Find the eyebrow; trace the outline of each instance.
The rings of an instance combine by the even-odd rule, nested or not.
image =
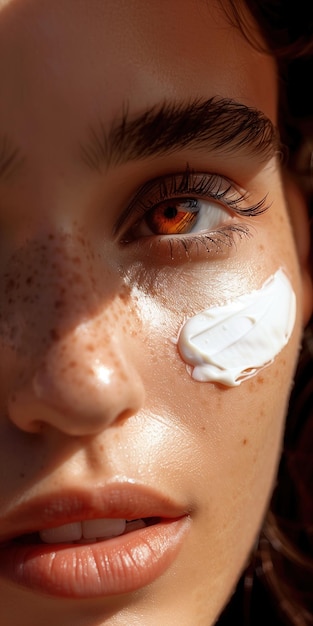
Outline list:
[[[278,133],[271,120],[258,110],[231,99],[213,97],[207,100],[197,100],[186,103],[171,103],[165,102],[158,106],[154,106],[138,116],[131,118],[127,107],[119,120],[115,120],[108,130],[102,122],[90,129],[89,139],[81,148],[81,155],[85,163],[93,170],[99,170],[122,164],[128,161],[172,154],[183,149],[210,149],[219,151],[228,156],[243,156],[254,159],[262,164],[271,159],[280,149]]]

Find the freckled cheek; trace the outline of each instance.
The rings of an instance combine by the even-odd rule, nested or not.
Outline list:
[[[238,398],[234,397],[231,403],[232,419],[225,424],[225,432],[229,432],[231,438],[228,446],[227,455],[228,469],[236,487],[232,492],[236,498],[241,498],[241,491],[246,499],[253,498],[255,513],[261,515],[272,489],[281,452],[282,440],[284,429],[285,415],[290,382],[290,372],[284,374],[281,369],[281,357],[277,357],[277,363],[269,367],[266,373],[260,373],[252,380],[242,384],[242,388],[234,391],[234,396],[239,392]]]
[[[186,390],[181,405],[186,405],[179,417],[190,431],[188,460],[191,470],[188,476],[188,485],[190,490],[195,489],[194,496],[196,504],[207,509],[208,516],[204,522],[208,531],[225,523],[225,530],[230,523],[232,528],[248,522],[250,531],[254,524],[256,529],[259,523],[272,487],[280,452],[284,421],[284,401],[266,398],[266,394],[271,393],[271,383],[264,377],[263,382],[251,385],[248,381],[239,388],[228,390],[217,389],[210,385],[200,382],[199,387],[208,387],[206,393],[200,392],[191,397]],[[286,380],[279,385],[279,392],[283,392],[286,398]],[[253,502],[253,515],[251,511],[251,498]]]
[[[236,465],[241,473],[239,460],[243,454],[256,462],[264,462],[264,451],[275,461],[284,422],[284,418],[297,356],[299,333],[296,328],[287,346],[274,360],[273,364],[267,367],[251,379],[245,381],[238,387],[229,389],[218,384],[197,382],[191,379],[175,345],[165,327],[162,333],[162,328],[150,330],[149,340],[143,345],[142,375],[145,382],[147,403],[150,408],[168,420],[169,425],[182,425],[193,443],[194,464],[199,457],[199,471],[204,456],[208,457],[212,466],[226,462],[230,472]]]

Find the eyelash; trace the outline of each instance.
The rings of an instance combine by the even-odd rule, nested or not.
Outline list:
[[[252,236],[248,225],[241,222],[225,224],[211,230],[183,235],[179,233],[172,235],[167,234],[163,235],[153,234],[137,236],[135,232],[149,212],[164,203],[171,200],[185,204],[195,201],[209,202],[216,202],[225,213],[229,211],[229,219],[234,220],[234,214],[240,217],[254,217],[260,215],[268,210],[267,195],[254,204],[242,208],[242,204],[248,201],[248,194],[239,192],[235,185],[227,178],[217,174],[195,172],[187,167],[185,172],[169,175],[150,181],[141,187],[120,219],[119,225],[129,221],[130,216],[138,216],[132,223],[121,240],[121,244],[142,243],[143,238],[149,242],[149,254],[154,253],[161,245],[163,253],[163,244],[167,244],[171,262],[182,257],[189,259],[193,253],[198,257],[201,253],[210,254],[214,252],[221,252],[230,248],[235,242],[235,234],[240,238]]]

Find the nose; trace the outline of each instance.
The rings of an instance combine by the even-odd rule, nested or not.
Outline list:
[[[107,280],[106,297],[99,301],[92,314],[87,315],[88,303],[95,302],[95,281],[90,285],[81,271],[79,307],[77,295],[73,287],[68,262],[56,264],[62,268],[62,294],[65,292],[64,282],[68,273],[66,294],[63,298],[63,306],[57,308],[57,318],[53,316],[53,330],[50,312],[52,304],[51,290],[55,289],[58,282],[55,269],[56,263],[52,263],[55,270],[50,274],[49,265],[46,258],[41,283],[41,297],[35,308],[28,309],[28,316],[33,312],[37,329],[37,335],[24,333],[24,340],[16,352],[30,355],[16,376],[8,402],[9,417],[18,428],[29,433],[38,433],[48,426],[71,436],[83,436],[94,435],[117,421],[135,414],[142,407],[144,400],[144,387],[138,371],[132,362],[129,341],[120,317],[124,312],[117,313],[117,300],[112,276]],[[122,305],[129,311],[129,302]],[[122,297],[118,304],[124,303]],[[41,311],[40,320],[37,311]],[[71,323],[66,323],[69,318]]]
[[[77,327],[74,336],[69,336],[51,348],[32,376],[11,395],[9,402],[9,415],[17,427],[26,432],[38,432],[42,430],[43,425],[48,425],[71,436],[86,436],[96,434],[116,421],[136,413],[142,406],[144,397],[143,386],[137,372],[126,359],[122,348],[114,337],[103,336],[97,339],[100,345],[96,346],[89,342],[84,329]]]

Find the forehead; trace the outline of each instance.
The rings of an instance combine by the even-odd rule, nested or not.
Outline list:
[[[271,58],[253,49],[236,28],[230,24],[220,3],[201,0],[182,0],[178,3],[135,0],[128,2],[112,0],[37,0],[10,0],[0,3],[0,75],[2,95],[0,105],[0,126],[8,124],[21,134],[40,131],[57,120],[62,134],[77,123],[86,122],[86,118],[101,116],[111,120],[126,106],[137,112],[165,99],[183,100],[215,96],[232,97],[248,105],[258,107],[272,120],[276,111],[275,69]]]

